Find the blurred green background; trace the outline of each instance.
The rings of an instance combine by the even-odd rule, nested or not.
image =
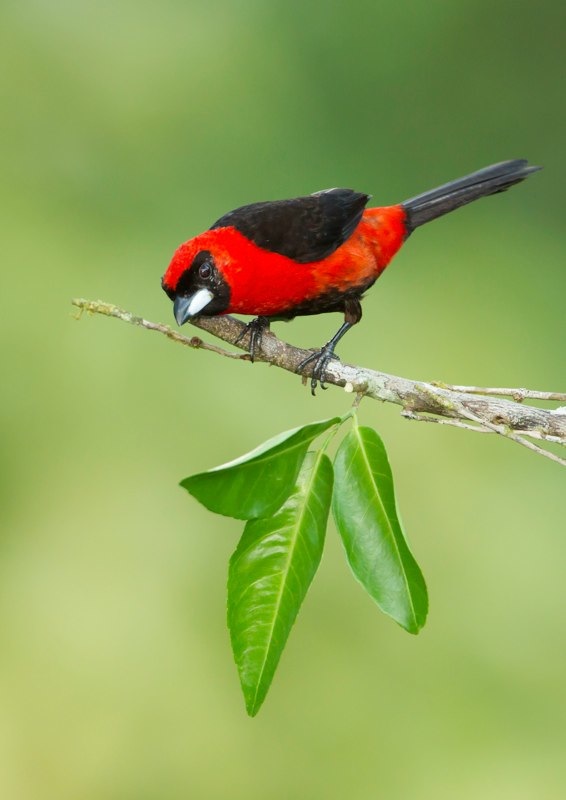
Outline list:
[[[363,323],[339,346],[342,359],[416,378],[565,391],[564,344],[566,287],[564,42],[566,7],[563,2],[432,0],[426,3],[225,2],[35,2],[3,3],[0,13],[2,105],[2,401],[0,589],[0,796],[9,800],[157,800],[161,798],[287,798],[546,799],[564,797],[566,729],[566,558],[564,469],[504,440],[401,420],[397,407],[364,402],[360,419],[378,429],[389,447],[404,522],[429,584],[430,623],[413,639],[380,614],[351,578],[332,527],[323,563],[287,647],[266,704],[255,720],[246,718],[225,624],[225,572],[242,524],[210,515],[178,488],[179,479],[243,453],[276,432],[346,410],[352,399],[334,388],[313,399],[297,378],[265,366],[229,362],[104,318],[73,320],[70,297],[102,298],[157,320],[172,322],[171,305],[158,284],[175,247],[236,205],[344,185],[372,193],[376,204],[395,202],[494,161],[525,156],[546,169],[509,193],[476,204],[417,232],[365,301]],[[275,328],[290,341],[310,347],[325,341],[340,321],[329,315]]]

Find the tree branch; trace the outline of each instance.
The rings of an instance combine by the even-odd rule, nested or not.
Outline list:
[[[493,432],[505,437],[565,466],[566,460],[526,439],[530,437],[566,447],[566,407],[544,409],[524,404],[524,399],[566,401],[566,393],[550,392],[537,392],[525,389],[481,388],[411,380],[333,360],[327,368],[326,382],[341,387],[350,392],[402,406],[404,416],[414,420],[443,422],[479,432]],[[71,303],[82,311],[110,316],[147,329],[156,331],[185,346],[212,351],[225,357],[249,360],[249,353],[237,354],[205,342],[198,337],[186,337],[164,324],[151,322],[111,304],[75,298]],[[285,343],[269,331],[262,336],[261,348],[255,358],[294,373],[300,363],[310,352]],[[230,316],[191,319],[191,324],[242,350],[248,347],[248,334],[236,344],[246,325]]]

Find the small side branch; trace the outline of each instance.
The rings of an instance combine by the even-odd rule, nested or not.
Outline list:
[[[440,382],[432,382],[434,385],[457,392],[471,394],[479,394],[491,396],[497,396],[510,397],[516,402],[522,402],[527,399],[533,400],[566,402],[566,393],[554,392],[546,392],[531,390],[524,388],[494,388],[452,385]]]
[[[531,438],[561,446],[566,446],[566,407],[544,409],[525,404],[525,399],[566,402],[566,393],[554,392],[541,392],[525,389],[485,388],[416,381],[361,367],[345,364],[337,360],[329,364],[325,381],[362,396],[402,406],[404,416],[417,421],[436,421],[479,432],[492,432],[516,442],[566,467],[566,460],[525,438]],[[249,360],[249,354],[235,353],[205,342],[198,337],[186,337],[164,324],[151,322],[109,303],[75,298],[72,303],[80,310],[116,318],[128,323],[158,332],[172,340],[195,349],[205,349],[232,359]],[[269,331],[263,335],[260,351],[255,358],[294,373],[310,352],[285,343]],[[209,318],[196,318],[191,324],[242,350],[247,351],[248,335],[239,340],[245,328],[245,324],[229,316]]]

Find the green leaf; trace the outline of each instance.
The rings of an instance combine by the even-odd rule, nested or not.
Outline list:
[[[333,499],[333,515],[344,544],[350,566],[354,574],[381,609],[409,632],[416,634],[425,623],[428,607],[427,591],[423,576],[407,544],[396,507],[392,475],[384,444],[376,432],[368,427],[355,427],[342,442],[335,457],[335,483]]]
[[[342,421],[339,417],[314,423],[282,433],[270,439],[252,451],[233,461],[208,471],[191,476],[183,480],[180,485],[211,511],[240,519],[251,519],[270,515],[279,508],[293,489],[296,479],[309,446],[320,434]]]
[[[265,698],[292,626],[321,559],[332,493],[333,471],[329,458],[322,452],[307,454],[292,493],[276,515],[268,519],[257,519],[247,522],[243,535],[230,561],[228,585],[228,620],[233,650],[249,716],[255,716]]]

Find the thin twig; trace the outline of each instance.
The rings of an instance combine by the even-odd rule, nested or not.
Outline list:
[[[401,414],[404,418],[417,421],[451,426],[480,433],[492,434],[497,432],[491,429],[481,426],[469,424],[456,419],[436,417],[418,413],[408,409],[404,409]]]
[[[431,416],[425,414],[417,413],[409,409],[405,409],[400,413],[404,418],[421,422],[426,422],[447,425],[473,431],[480,433],[495,434],[501,434],[501,432],[492,428],[465,423],[456,419]],[[524,434],[532,438],[564,446],[565,442],[558,437],[548,436],[536,431],[528,431]]]
[[[128,323],[164,334],[168,338],[190,348],[207,350],[232,359],[241,360],[249,360],[249,356],[229,351],[204,341],[198,337],[188,337],[181,334],[162,323],[155,323],[133,314],[114,305],[100,301],[88,301],[80,299],[75,299],[71,302],[80,310],[76,318],[79,319],[83,312],[99,314],[116,318]]]
[[[515,402],[523,402],[525,399],[547,401],[566,402],[566,393],[537,391],[524,388],[493,388],[447,384],[442,382],[432,381],[433,385],[442,387],[451,391],[473,394],[480,394],[490,396],[497,396],[512,397]]]
[[[508,429],[504,426],[497,426],[490,423],[471,413],[464,408],[460,409],[464,416],[473,421],[488,428],[501,435],[529,449],[566,467],[566,459],[563,459],[550,451],[544,449],[514,432]]]
[[[523,401],[527,399],[566,401],[566,393],[552,392],[537,392],[526,389],[489,389],[416,381],[356,366],[344,364],[337,359],[329,363],[324,382],[338,386],[350,393],[400,405],[404,416],[422,421],[435,421],[479,432],[494,432],[566,467],[566,460],[524,438],[529,437],[566,447],[566,407],[547,409],[526,405]],[[164,324],[151,322],[108,303],[75,298],[71,303],[82,311],[106,315],[162,334],[176,342],[192,348],[205,349],[232,359],[249,360],[249,354],[237,354],[204,342],[198,337],[186,337]],[[290,345],[277,338],[272,332],[265,331],[256,359],[296,373],[300,363],[310,352]],[[208,318],[202,317],[191,320],[191,324],[210,333],[225,342],[245,351],[249,343],[247,334],[240,338],[246,330],[245,324],[229,316]]]

